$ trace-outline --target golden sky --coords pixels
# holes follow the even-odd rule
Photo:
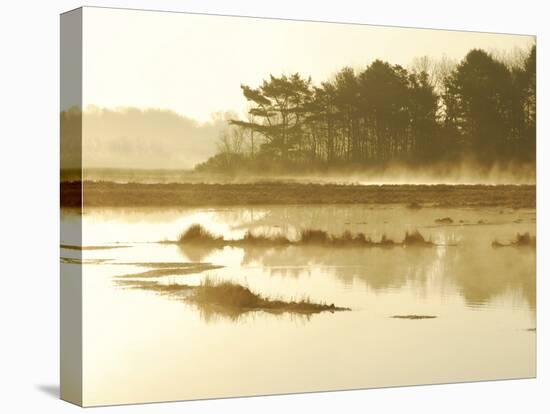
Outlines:
[[[486,50],[524,48],[534,43],[534,37],[529,36],[325,23],[199,15],[176,13],[94,8],[85,8],[83,22],[84,60],[84,106],[158,108],[170,109],[182,115],[206,122],[214,112],[233,110],[242,113],[247,107],[240,88],[241,83],[255,87],[270,74],[278,75],[298,72],[305,76],[311,76],[314,83],[325,80],[344,66],[360,68],[377,58],[405,66],[418,56],[447,57],[460,60],[471,48],[482,48]]]

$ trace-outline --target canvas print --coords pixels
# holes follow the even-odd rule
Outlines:
[[[84,7],[61,15],[61,398],[89,406],[535,377],[536,373],[536,38],[532,36]]]

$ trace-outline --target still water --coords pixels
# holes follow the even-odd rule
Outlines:
[[[83,246],[103,247],[83,251],[84,405],[94,405],[280,393],[531,377],[535,376],[535,249],[531,247],[491,247],[494,240],[509,242],[519,233],[535,234],[535,211],[500,208],[467,209],[433,208],[410,210],[402,206],[322,206],[277,206],[180,209],[88,209],[83,219]],[[183,300],[140,289],[127,289],[117,284],[118,277],[141,273],[143,263],[204,262],[221,267],[189,274],[146,278],[164,283],[199,284],[206,276],[247,285],[252,291],[273,298],[287,300],[304,298],[351,308],[349,312],[324,313],[307,316],[250,312],[236,319],[203,312]],[[303,246],[206,248],[156,242],[173,239],[194,222],[226,238],[240,238],[248,230],[264,234],[295,236],[304,228],[324,229],[335,235],[344,231],[363,232],[376,240],[383,235],[401,242],[406,231],[417,229],[438,247],[340,248]],[[391,318],[395,315],[431,315],[437,318],[416,320]],[[63,212],[62,225],[69,226],[77,219],[69,212]],[[63,258],[77,257],[74,250],[61,248]],[[437,224],[435,220],[450,217],[454,223]],[[76,240],[62,240],[62,244],[75,244]],[[77,263],[62,263],[68,270]]]

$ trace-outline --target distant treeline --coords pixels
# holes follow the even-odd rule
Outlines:
[[[383,166],[394,162],[422,166],[438,163],[473,161],[482,165],[516,162],[529,163],[535,161],[536,87],[536,50],[534,44],[530,50],[512,56],[498,57],[483,50],[473,49],[458,64],[447,59],[435,60],[426,57],[417,59],[409,69],[379,60],[374,61],[360,72],[346,66],[330,79],[317,86],[299,74],[276,76],[272,75],[257,88],[241,85],[244,96],[250,105],[247,120],[232,119],[220,137],[218,153],[196,168],[202,171],[246,171],[289,170]]]

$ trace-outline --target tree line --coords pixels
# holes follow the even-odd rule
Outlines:
[[[479,49],[473,49],[458,63],[446,59],[434,60],[426,57],[415,60],[409,69],[377,59],[360,71],[345,67],[328,80],[318,85],[297,73],[278,77],[271,75],[257,88],[241,85],[242,92],[249,105],[247,119],[229,119],[228,127],[220,136],[218,153],[196,168],[209,171],[252,170],[262,171],[278,169],[295,171],[300,169],[380,166],[398,162],[414,165],[471,160],[488,165],[498,162],[535,162],[536,88],[536,49],[534,44],[529,50],[511,57],[500,57]]]

